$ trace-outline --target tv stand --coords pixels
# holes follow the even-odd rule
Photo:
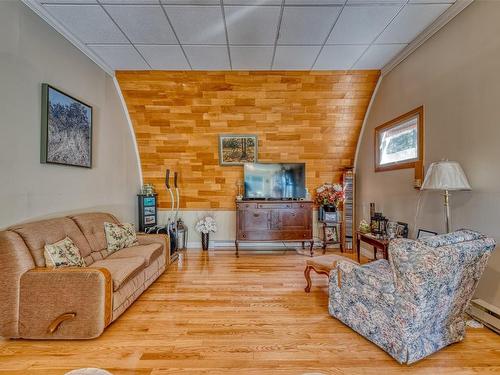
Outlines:
[[[313,247],[314,243],[312,231],[312,213],[313,205],[312,201],[278,200],[246,200],[236,202],[236,238],[235,242],[236,248],[236,256],[239,256],[239,244],[243,242],[309,242],[310,246],[310,253],[313,257]]]

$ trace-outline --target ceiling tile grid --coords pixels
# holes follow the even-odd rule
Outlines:
[[[458,0],[24,0],[37,3],[66,31],[88,48],[114,70],[269,70],[327,70],[380,69],[388,63],[453,5]]]

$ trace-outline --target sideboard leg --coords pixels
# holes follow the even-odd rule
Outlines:
[[[235,241],[236,253],[235,252],[236,257],[239,257],[239,245],[238,241]]]
[[[314,241],[310,241],[310,256],[312,257],[314,256],[313,249]]]

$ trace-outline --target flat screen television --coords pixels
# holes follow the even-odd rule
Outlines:
[[[275,199],[280,200],[306,198],[305,177],[305,163],[246,163],[244,166],[244,180],[245,192],[244,199]]]

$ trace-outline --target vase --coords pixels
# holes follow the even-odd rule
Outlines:
[[[337,209],[336,205],[332,204],[327,204],[329,205],[324,205],[322,206],[324,211],[327,212],[336,212],[337,210]]]
[[[207,251],[209,247],[209,233],[201,233],[202,243],[202,249],[205,251]]]

